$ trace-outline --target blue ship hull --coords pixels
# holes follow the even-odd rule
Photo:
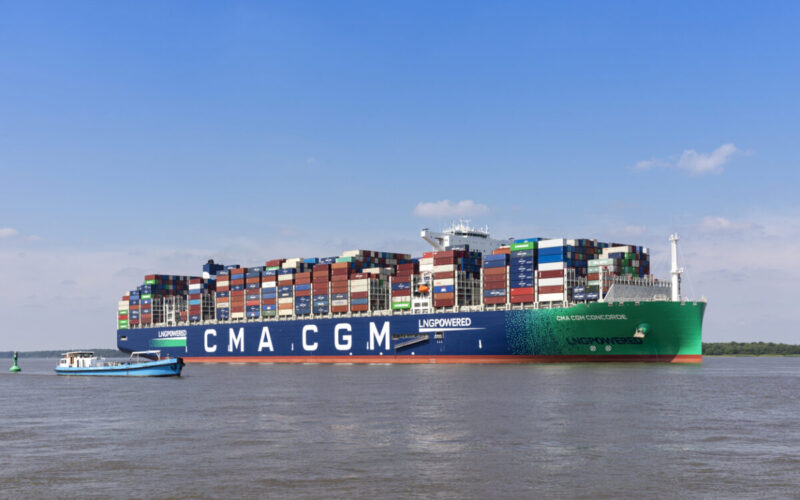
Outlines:
[[[109,376],[147,376],[152,377],[175,376],[179,376],[184,365],[182,359],[178,358],[169,358],[149,362],[129,364],[131,363],[125,363],[114,366],[86,367],[59,367],[54,370],[59,375]]]
[[[593,361],[660,361],[701,362],[699,330],[706,304],[658,302],[637,304],[580,304],[568,308],[405,315],[323,318],[126,329],[117,330],[118,348],[125,352],[154,349],[184,358],[188,362],[268,362],[411,363],[452,362],[457,363]],[[644,339],[633,335],[646,323],[648,333]]]

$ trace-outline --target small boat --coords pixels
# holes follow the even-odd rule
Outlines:
[[[162,357],[161,352],[157,350],[149,351],[135,351],[131,353],[130,358],[126,361],[108,361],[95,355],[93,351],[72,351],[63,354],[55,371],[59,375],[125,376],[179,376],[184,365],[183,359],[179,357]]]

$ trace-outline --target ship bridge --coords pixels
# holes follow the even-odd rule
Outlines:
[[[464,249],[468,247],[470,251],[478,251],[484,254],[488,254],[500,246],[509,245],[513,243],[513,239],[500,240],[491,238],[489,232],[488,225],[481,228],[474,228],[469,225],[470,221],[462,218],[457,223],[453,220],[450,227],[441,232],[434,232],[427,228],[421,229],[421,237],[430,244],[437,251],[457,249]]]

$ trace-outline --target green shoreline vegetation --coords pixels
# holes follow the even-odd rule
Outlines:
[[[800,345],[765,342],[751,342],[747,343],[733,342],[722,342],[718,343],[702,343],[702,351],[704,356],[800,356]],[[60,358],[62,353],[69,350],[19,351],[19,358]],[[109,358],[128,358],[127,354],[115,349],[89,349],[99,356]],[[0,351],[0,358],[13,358],[13,351]]]
[[[751,342],[747,343],[733,342],[725,343],[702,343],[702,351],[704,356],[796,356],[800,355],[800,345],[787,344],[767,342]]]

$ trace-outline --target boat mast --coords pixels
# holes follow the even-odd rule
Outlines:
[[[681,290],[680,286],[681,282],[681,275],[684,271],[684,269],[678,267],[677,247],[677,243],[679,239],[677,233],[675,233],[670,235],[671,250],[671,277],[672,283],[671,290],[672,294],[671,299],[674,303],[681,300]]]

